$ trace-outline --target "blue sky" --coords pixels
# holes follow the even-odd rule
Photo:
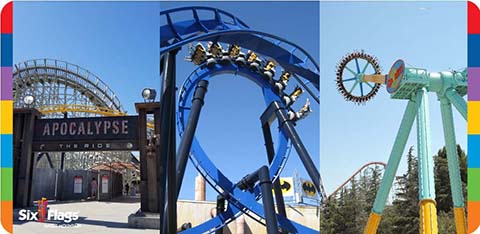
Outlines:
[[[321,171],[327,191],[332,191],[362,165],[371,161],[387,162],[407,101],[390,99],[383,85],[376,97],[365,105],[358,106],[345,100],[336,90],[335,81],[336,64],[346,53],[362,49],[378,58],[385,74],[395,60],[401,58],[410,66],[424,68],[430,71],[445,71],[453,69],[461,69],[467,66],[466,33],[466,2],[320,2],[321,62],[321,103],[322,107],[320,135]],[[432,93],[429,97],[432,141],[431,147],[434,153],[444,145],[443,132],[439,104]],[[454,110],[457,143],[466,149],[466,121]],[[416,129],[414,124],[407,146],[416,146]],[[407,160],[403,159],[398,174],[404,173]]]
[[[319,15],[319,3],[311,2],[301,2],[293,4],[285,2],[227,2],[221,3],[197,2],[193,3],[185,2],[133,2],[91,2],[87,3],[75,2],[17,2],[15,6],[14,63],[35,58],[54,58],[80,65],[97,75],[114,90],[128,112],[134,114],[134,102],[142,101],[140,93],[144,87],[153,87],[160,90],[159,63],[159,10],[191,5],[213,6],[232,13],[241,19],[253,29],[270,33],[282,37],[299,45],[305,49],[315,58],[319,58]],[[225,74],[226,79],[216,78],[211,80],[197,133],[202,145],[213,161],[228,176],[235,182],[267,162],[259,121],[259,117],[265,108],[261,92],[254,84],[246,79],[231,79]],[[319,166],[319,117],[318,106],[311,106],[314,112],[306,119],[298,123],[297,128],[317,166]],[[180,198],[193,200],[195,169],[189,164]],[[185,48],[179,53],[177,67],[177,86],[184,80],[195,67],[182,60],[188,50]],[[290,177],[296,168],[301,176],[307,177],[302,164],[293,150],[283,174]],[[212,200],[217,196],[209,188],[206,198]],[[181,140],[177,136],[177,143]]]

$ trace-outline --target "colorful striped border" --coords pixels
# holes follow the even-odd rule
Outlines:
[[[0,178],[1,182],[0,186],[1,194],[0,198],[1,202],[0,207],[0,218],[3,229],[2,233],[13,233],[13,189],[12,185],[13,175],[13,116],[12,70],[13,62],[13,42],[13,2],[9,2],[2,8],[1,15],[1,58],[0,62],[1,66],[0,87],[1,91],[0,98],[0,139],[1,143]]]
[[[472,2],[468,2],[468,87],[468,233],[480,233],[480,9]]]

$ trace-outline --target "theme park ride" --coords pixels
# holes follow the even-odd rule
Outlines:
[[[452,110],[452,104],[465,120],[467,116],[467,107],[466,102],[463,98],[467,92],[467,70],[460,71],[429,72],[425,69],[405,67],[404,60],[397,60],[386,75],[381,74],[380,68],[377,59],[361,51],[347,54],[339,63],[337,69],[337,88],[346,100],[359,104],[370,100],[378,91],[382,84],[386,84],[387,91],[392,99],[409,100],[399,128],[380,187],[377,193],[373,208],[364,232],[368,234],[376,233],[380,222],[383,211],[409,135],[415,119],[417,124],[417,145],[418,153],[420,216],[420,233],[438,233],[435,197],[434,170],[433,154],[430,148],[430,126],[428,92],[436,93],[440,103],[444,135],[447,152],[448,168],[454,207],[454,214],[457,233],[466,234],[466,227],[465,212],[456,143]]]
[[[96,75],[85,69],[77,65],[63,61],[51,59],[38,59],[25,61],[15,65],[14,74],[14,102],[16,108],[20,108],[30,106],[37,108],[42,113],[50,118],[56,118],[63,117],[64,113],[68,113],[70,117],[85,117],[97,115],[106,116],[112,116],[125,115],[125,111],[118,98],[112,89]],[[23,100],[30,96],[34,98],[34,103],[28,103]]]
[[[225,209],[217,212],[217,216],[197,226],[179,233],[209,233],[218,231],[239,216],[245,214],[257,221],[266,225],[268,233],[309,233],[319,232],[289,220],[286,216],[285,207],[278,178],[287,160],[290,144],[295,148],[317,191],[325,198],[319,172],[303,144],[295,128],[295,123],[306,116],[311,111],[309,101],[297,112],[291,107],[303,91],[307,92],[312,100],[318,103],[319,71],[318,65],[304,49],[280,37],[251,29],[242,21],[233,15],[222,10],[208,7],[185,7],[160,12],[166,23],[160,27],[160,47],[162,83],[160,110],[161,110],[160,136],[157,149],[160,153],[158,165],[158,200],[162,233],[176,233],[176,208],[175,204],[180,190],[188,157],[206,181],[229,203]],[[226,177],[210,159],[195,136],[195,131],[208,87],[209,80],[222,74],[232,74],[249,79],[259,86],[263,94],[267,108],[260,118],[269,164],[246,176],[237,183]],[[187,60],[198,66],[185,80],[179,91],[175,116],[176,88],[176,56],[178,51],[190,45],[190,55]],[[273,121],[279,121],[277,148],[273,146],[271,127]],[[175,153],[175,120],[181,139],[178,150]],[[173,20],[176,13],[189,14],[191,19],[180,21]],[[292,88],[289,82],[292,77],[300,85]],[[278,212],[275,211],[272,192],[273,185]],[[214,17],[204,17],[206,13]]]
[[[327,195],[329,199],[336,196],[336,195],[348,186],[351,182],[355,180],[357,176],[361,176],[366,174],[370,172],[370,173],[375,171],[380,176],[386,168],[386,164],[382,162],[371,162],[367,163],[362,166],[349,177],[339,186],[331,193]]]
[[[44,118],[70,118],[102,116],[123,116],[127,115],[116,94],[104,81],[94,74],[86,69],[74,64],[59,60],[51,59],[37,59],[33,60],[29,60],[15,64],[13,72],[13,92],[14,108],[18,109],[27,108],[34,108],[40,112]],[[60,169],[64,168],[66,160],[75,167],[84,169],[95,164],[104,158],[116,159],[121,158],[127,160],[132,157],[130,152],[113,151],[100,153],[92,152],[63,152],[59,153],[53,152],[45,152],[39,153],[37,161],[42,158],[46,158],[52,167],[52,157],[59,156],[61,163]],[[76,160],[79,162],[71,162]]]

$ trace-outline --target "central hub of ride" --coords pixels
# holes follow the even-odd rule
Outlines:
[[[356,82],[363,82],[363,80],[364,74],[362,73],[358,73],[356,76]]]

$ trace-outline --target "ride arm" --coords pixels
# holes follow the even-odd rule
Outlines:
[[[373,82],[379,84],[386,84],[386,75],[378,74],[375,74],[371,75],[364,75],[363,77],[363,81],[366,82]]]

